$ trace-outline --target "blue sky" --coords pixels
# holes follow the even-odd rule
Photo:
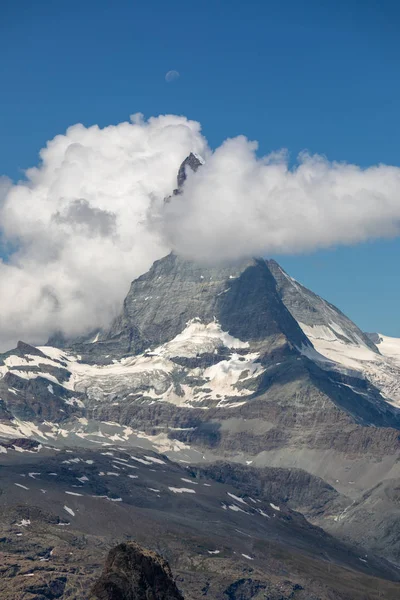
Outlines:
[[[22,177],[23,170],[38,163],[38,151],[50,139],[74,123],[107,125],[125,120],[133,113],[142,112],[147,116],[168,113],[183,114],[202,123],[203,131],[213,148],[225,139],[240,134],[259,141],[261,154],[285,147],[293,158],[304,149],[325,155],[331,160],[348,161],[364,166],[380,163],[399,165],[400,45],[399,37],[400,7],[396,1],[284,1],[280,2],[223,0],[191,3],[176,0],[139,2],[95,0],[59,2],[44,0],[37,3],[5,0],[0,7],[0,80],[2,85],[0,120],[0,173],[15,179]],[[276,257],[290,274],[341,308],[364,329],[400,336],[399,304],[400,282],[398,270],[399,240],[387,240],[293,257]],[[181,77],[168,85],[163,78],[169,69],[179,70]]]

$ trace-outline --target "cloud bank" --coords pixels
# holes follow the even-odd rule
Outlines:
[[[289,169],[287,156],[283,151],[259,159],[256,154],[257,144],[242,137],[227,140],[212,153],[197,122],[171,115],[144,120],[141,115],[134,115],[130,122],[104,128],[75,125],[49,142],[41,152],[39,167],[26,171],[26,181],[13,185],[5,178],[0,178],[0,238],[6,258],[0,262],[0,349],[9,349],[20,339],[33,343],[43,342],[57,329],[74,336],[108,323],[118,313],[131,280],[148,269],[152,262],[173,250],[186,257],[208,262],[235,260],[242,257],[280,252],[302,252],[337,244],[352,244],[368,239],[398,235],[400,230],[400,168],[381,165],[364,170],[355,165],[332,163],[319,156],[301,155],[295,168]],[[176,176],[180,163],[192,151],[204,156],[207,162],[195,173],[189,172],[182,193],[165,204],[164,200],[176,186]]]
[[[177,168],[191,150],[207,155],[207,145],[200,132],[200,125],[183,117],[162,116],[144,121],[141,115],[135,115],[130,122],[104,128],[75,125],[49,142],[40,153],[41,165],[26,172],[27,181],[13,186],[5,179],[0,181],[0,240],[3,244],[3,253],[10,253],[7,260],[0,261],[0,349],[9,349],[20,339],[33,343],[44,342],[55,329],[70,335],[76,335],[105,324],[118,312],[131,280],[149,268],[154,260],[169,252],[169,248],[158,232],[150,228],[149,213],[176,185]]]
[[[224,142],[212,155],[198,172],[187,180],[184,193],[166,207],[162,223],[168,243],[179,253],[191,258],[214,260],[217,255],[222,260],[234,259],[239,256],[263,255],[277,253],[298,253],[339,244],[352,244],[375,238],[397,236],[400,231],[400,168],[382,165],[362,169],[356,165],[331,162],[320,156],[300,154],[296,167],[289,169],[287,153],[281,151],[259,159],[256,155],[257,144],[240,136]]]

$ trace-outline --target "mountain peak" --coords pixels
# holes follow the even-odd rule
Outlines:
[[[179,591],[173,579],[170,567],[166,560],[154,552],[143,548],[135,542],[126,542],[118,545],[110,551],[102,575],[93,588],[94,596],[99,600],[129,600],[135,598],[156,598],[160,600],[183,600],[183,596]]]
[[[182,187],[187,177],[187,169],[190,168],[194,172],[196,172],[200,166],[204,165],[204,160],[198,154],[191,152],[182,163],[178,171],[177,180],[177,187],[174,191],[174,195],[180,194],[182,190]]]
[[[271,336],[275,337],[281,334],[295,346],[309,345],[308,340],[277,294],[275,281],[265,261],[261,259],[244,260],[230,265],[205,265],[171,254],[155,262],[149,271],[134,281],[125,300],[122,313],[115,321],[103,343],[103,347],[115,343],[121,354],[142,352],[146,348],[170,341],[184,330],[187,323],[193,319],[198,319],[206,325],[216,319],[223,330],[244,341],[259,343]]]
[[[309,339],[314,343],[314,340],[323,338],[327,341],[337,340],[344,344],[364,347],[379,355],[379,351],[371,337],[364,333],[345,315],[336,307],[305,287],[285,272],[283,268],[274,260],[268,260],[267,264],[276,282],[278,293],[286,307],[298,323]]]

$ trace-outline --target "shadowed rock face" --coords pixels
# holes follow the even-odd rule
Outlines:
[[[169,564],[159,555],[149,550],[143,548],[134,542],[120,544],[110,551],[101,577],[93,589],[93,597],[99,600],[184,600],[173,579]]]
[[[378,341],[369,334],[363,333],[353,322],[336,307],[320,297],[290,277],[280,266],[275,260],[267,260],[268,267],[276,282],[278,294],[287,308],[295,319],[298,322],[308,326],[322,326],[329,330],[345,344],[363,344],[374,352],[379,354],[379,351],[375,345]],[[332,325],[334,328],[336,324],[336,329],[332,329]]]
[[[180,193],[180,191],[187,177],[187,169],[190,168],[195,173],[202,164],[203,164],[199,158],[194,153],[190,153],[188,157],[184,160],[179,169],[177,179],[177,190],[174,190],[174,194]]]
[[[244,341],[259,341],[282,334],[296,346],[309,345],[308,340],[277,294],[275,281],[264,261],[255,259],[244,261],[228,266],[206,266],[171,255],[155,262],[148,272],[134,281],[124,303],[123,310],[102,342],[102,348],[108,352],[137,354],[147,348],[167,342],[183,331],[188,321],[197,317],[206,324],[217,318],[223,330]]]

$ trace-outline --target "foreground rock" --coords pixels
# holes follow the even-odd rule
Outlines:
[[[173,579],[169,565],[163,558],[154,552],[143,548],[135,542],[121,544],[111,550],[108,556],[102,576],[93,588],[94,599],[103,600],[183,600],[183,597],[179,591]]]

